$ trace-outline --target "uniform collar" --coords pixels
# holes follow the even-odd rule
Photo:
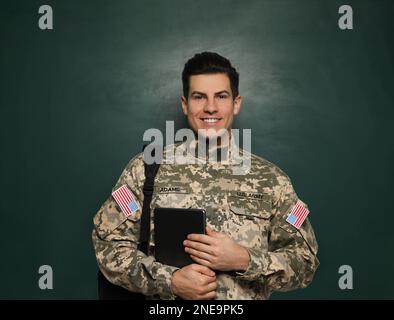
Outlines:
[[[216,147],[215,146],[208,149],[208,143],[199,145],[199,140],[196,138],[177,145],[173,145],[166,148],[165,162],[170,161],[177,164],[211,164],[215,166],[241,165],[243,160],[242,156],[244,152],[237,144],[232,133],[227,144]],[[205,148],[205,153],[203,149],[199,151],[199,146],[201,149]],[[182,157],[178,157],[177,155],[182,155]]]

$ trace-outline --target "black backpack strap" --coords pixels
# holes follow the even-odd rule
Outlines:
[[[138,249],[148,255],[149,240],[150,236],[150,206],[152,198],[154,187],[154,182],[155,178],[160,166],[160,162],[156,163],[148,164],[144,161],[145,181],[143,188],[143,192],[144,196],[143,203],[140,228],[140,241]],[[154,157],[154,148],[152,154]],[[144,145],[145,150],[146,145]]]
[[[148,255],[148,246],[150,234],[150,204],[152,199],[154,184],[154,180],[160,166],[160,163],[146,164],[144,161],[145,181],[143,191],[144,195],[140,230],[140,242],[138,249]],[[131,292],[119,286],[113,284],[107,280],[100,270],[98,272],[98,295],[100,300],[143,300],[146,298],[143,294]]]

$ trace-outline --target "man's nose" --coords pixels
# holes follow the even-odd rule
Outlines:
[[[216,112],[218,111],[217,108],[214,98],[209,98],[208,97],[207,102],[204,107],[204,111],[211,114]]]

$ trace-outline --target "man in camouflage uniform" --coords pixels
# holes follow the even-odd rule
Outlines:
[[[234,168],[240,167],[246,152],[238,148],[231,138],[230,143],[221,145],[218,149],[223,148],[225,156],[218,161],[211,162],[189,150],[198,150],[185,144],[175,145],[175,152],[186,154],[187,164],[178,164],[170,158],[164,158],[157,175],[151,206],[151,214],[156,207],[201,208],[206,209],[207,231],[205,235],[190,234],[183,244],[195,263],[182,268],[162,264],[154,259],[154,226],[152,222],[148,256],[138,250],[141,209],[126,217],[113,197],[109,197],[94,218],[93,242],[99,267],[103,273],[111,282],[134,292],[140,292],[153,299],[173,299],[178,297],[185,299],[267,299],[273,291],[286,291],[307,286],[312,280],[319,263],[316,257],[318,248],[312,227],[307,217],[298,230],[285,220],[297,203],[307,207],[298,198],[287,175],[270,162],[250,154],[250,168],[244,169],[244,174],[234,174]],[[186,63],[183,73],[184,95],[182,99],[182,108],[193,131],[206,130],[208,136],[214,130],[226,129],[230,131],[233,117],[240,112],[241,98],[238,94],[238,74],[227,59],[213,53],[203,53],[196,55]],[[144,170],[143,155],[139,154],[128,163],[113,190],[125,185],[133,193],[142,208],[143,198]],[[174,222],[174,229],[183,227]]]

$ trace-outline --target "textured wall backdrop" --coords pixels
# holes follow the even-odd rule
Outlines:
[[[96,264],[91,242],[92,217],[105,199],[129,159],[141,149],[143,131],[152,127],[164,129],[166,120],[175,120],[177,129],[186,125],[180,110],[181,81],[180,76],[185,61],[198,51],[215,51],[228,57],[240,72],[240,91],[244,98],[243,109],[235,125],[239,128],[251,128],[253,152],[277,164],[290,176],[301,199],[308,203],[320,248],[319,255],[321,265],[311,286],[306,289],[272,295],[275,299],[290,298],[346,299],[361,298],[394,298],[394,262],[393,215],[391,201],[394,156],[393,143],[393,54],[394,6],[392,1],[315,1],[311,0],[195,1],[184,0],[170,1],[76,1],[16,1],[2,3],[0,14],[1,49],[0,53],[1,157],[1,224],[0,298],[77,299],[96,299]],[[40,290],[38,268],[45,264],[52,265],[54,273],[54,290]],[[53,30],[41,30],[38,26],[38,7],[48,3],[53,9]],[[338,268],[344,264],[352,266],[354,273],[354,290],[340,290]],[[344,3],[353,7],[354,30],[340,30],[338,9]]]

